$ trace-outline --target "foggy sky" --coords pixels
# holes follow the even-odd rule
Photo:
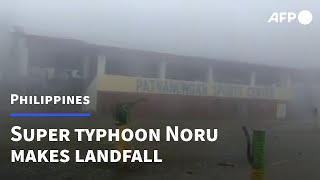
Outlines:
[[[303,1],[299,0],[246,0],[10,0],[12,24],[22,25],[27,33],[84,40],[93,43],[126,48],[147,50],[185,55],[207,57],[215,59],[250,62],[293,67],[320,67],[320,26],[319,22],[320,12],[320,1],[314,0]],[[307,26],[301,25],[297,22],[289,24],[268,24],[267,21],[274,11],[292,11],[297,13],[304,9],[313,12],[313,23]]]

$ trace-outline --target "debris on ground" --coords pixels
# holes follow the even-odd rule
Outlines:
[[[223,163],[218,163],[218,166],[229,167],[233,167],[237,166],[233,163],[227,162],[221,162]]]
[[[288,160],[281,160],[283,161],[279,161],[271,164],[273,166],[284,164],[290,161]]]

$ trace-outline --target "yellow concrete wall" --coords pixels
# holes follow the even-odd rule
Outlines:
[[[233,84],[212,83],[196,82],[191,81],[169,80],[164,80],[148,78],[131,77],[127,76],[106,75],[98,76],[97,87],[97,91],[123,92],[144,93],[167,94],[187,95],[194,96],[200,96],[223,97],[236,98],[257,99],[280,100],[291,100],[293,96],[292,89],[288,88],[271,87],[253,86],[249,86]]]

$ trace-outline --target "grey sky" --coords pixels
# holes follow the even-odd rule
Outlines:
[[[294,67],[320,67],[320,34],[320,1],[314,0],[303,1],[299,0],[266,0],[260,1],[252,0],[145,0],[46,0],[14,0],[10,1],[13,10],[11,14],[15,23],[23,26],[27,32],[35,34],[72,38],[88,41],[94,43],[120,47],[148,50],[177,54],[208,57],[216,59],[251,62]],[[287,24],[268,24],[267,21],[274,11],[292,11],[297,13],[304,9],[311,11],[314,19],[311,25],[304,26],[297,23]]]

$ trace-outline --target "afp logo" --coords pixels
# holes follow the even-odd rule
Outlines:
[[[268,23],[291,23],[298,19],[298,22],[303,25],[307,25],[311,23],[313,19],[312,13],[310,11],[306,10],[302,10],[297,14],[293,12],[273,12],[273,13],[270,18],[269,17]]]

